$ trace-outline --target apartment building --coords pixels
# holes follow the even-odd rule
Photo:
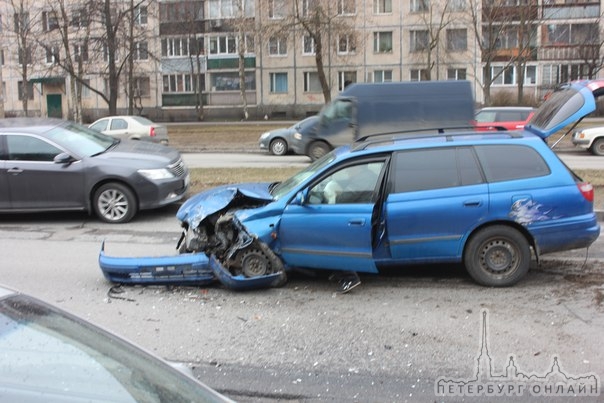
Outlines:
[[[420,80],[469,80],[473,84],[477,104],[515,101],[520,90],[526,103],[535,103],[558,84],[571,80],[598,77],[602,65],[601,48],[602,42],[601,1],[533,0],[168,0],[133,2],[122,0],[74,0],[50,1],[18,0],[0,2],[0,33],[4,113],[11,115],[51,116],[89,121],[108,114],[111,101],[117,113],[143,114],[159,121],[243,118],[245,108],[251,118],[297,118],[318,112],[325,102],[351,83]],[[320,53],[328,95],[322,88],[316,54]],[[309,30],[303,27],[313,16],[318,24]],[[243,78],[245,91],[240,91]]]

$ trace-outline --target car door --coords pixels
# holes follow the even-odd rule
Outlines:
[[[383,179],[385,160],[381,160],[364,161],[342,166],[330,172],[301,193],[305,197],[299,197],[287,206],[283,213],[279,227],[279,237],[281,244],[281,254],[284,260],[289,266],[308,268],[339,270],[350,270],[362,272],[377,272],[373,257],[373,230],[376,225],[376,208]]]
[[[488,212],[489,204],[488,186],[485,182],[472,147],[446,147],[397,152],[393,158],[392,178],[391,182],[392,190],[387,197],[385,210],[386,232],[392,262],[411,263],[424,263],[457,260],[461,257],[464,237],[485,218]]]
[[[8,175],[6,165],[5,140],[5,136],[0,135],[0,209],[6,209],[10,208],[10,195],[8,185]]]
[[[130,135],[128,121],[127,123],[126,119],[114,117],[110,120],[107,131],[104,133],[114,137],[122,139],[128,139]]]
[[[39,209],[84,208],[86,199],[84,184],[84,170],[82,161],[77,161],[67,164],[54,163],[54,158],[63,151],[63,150],[41,138],[30,135],[13,134],[6,136],[7,154],[8,158],[5,162],[5,169],[12,209],[26,210],[31,209]]]

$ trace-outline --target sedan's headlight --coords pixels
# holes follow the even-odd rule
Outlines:
[[[156,180],[169,179],[174,178],[174,176],[171,172],[166,169],[161,168],[163,169],[142,169],[138,170],[138,174],[139,173],[146,178],[150,180]]]
[[[299,132],[295,132],[297,133],[294,133],[293,138],[295,138],[297,140],[301,140],[302,138],[302,134],[299,133]]]
[[[263,140],[267,138],[271,133],[272,132],[267,132],[263,133],[260,137],[259,140]]]

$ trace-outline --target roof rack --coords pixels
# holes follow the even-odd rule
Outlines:
[[[352,146],[352,150],[363,150],[369,147],[381,144],[385,144],[400,140],[406,140],[423,139],[444,137],[448,141],[453,141],[453,136],[482,135],[480,136],[491,135],[496,135],[507,134],[512,138],[522,137],[520,134],[514,131],[501,130],[493,131],[475,131],[474,126],[455,126],[444,128],[424,128],[400,131],[387,132],[368,135],[361,137],[354,142]]]

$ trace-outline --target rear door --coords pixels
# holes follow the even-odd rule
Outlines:
[[[372,245],[374,229],[377,225],[376,218],[380,213],[376,211],[386,160],[382,160],[364,161],[340,167],[325,176],[306,191],[306,200],[291,203],[284,211],[279,228],[279,238],[281,242],[281,253],[284,260],[289,266],[308,268],[339,270],[350,270],[362,272],[376,272]]]
[[[448,147],[429,149],[405,151],[394,154],[392,168],[391,192],[387,197],[385,210],[387,238],[390,246],[390,256],[394,262],[409,263],[416,262],[420,263],[457,260],[461,258],[463,242],[467,234],[484,220],[488,212],[489,204],[488,187],[485,182],[476,157],[471,147]]]

